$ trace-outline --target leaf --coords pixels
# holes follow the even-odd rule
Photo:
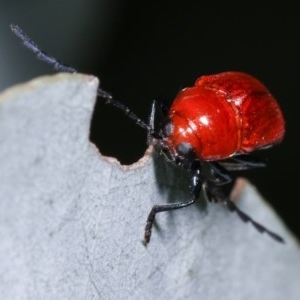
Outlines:
[[[116,159],[101,156],[98,150],[89,140],[89,132],[98,81],[93,76],[65,74],[44,77],[7,89],[0,97],[0,299],[20,299],[176,299],[261,299],[268,300],[299,299],[300,257],[299,245],[275,213],[261,198],[253,186],[247,183],[241,188],[237,205],[256,220],[285,238],[286,244],[277,243],[268,236],[257,232],[250,224],[244,224],[237,216],[218,204],[205,204],[201,199],[197,205],[174,212],[158,214],[150,243],[147,248],[142,245],[143,232],[147,216],[153,204],[188,200],[187,176],[183,171],[171,166],[160,157],[152,154],[151,148],[140,161],[130,166],[121,166]]]

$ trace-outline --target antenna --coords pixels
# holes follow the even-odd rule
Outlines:
[[[63,72],[72,73],[77,73],[78,71],[74,68],[70,66],[64,64],[59,61],[54,57],[46,53],[17,25],[10,25],[12,31],[22,42],[25,47],[35,54],[38,59],[47,63],[52,66],[53,66],[54,70]],[[141,119],[126,106],[112,97],[112,95],[99,87],[97,91],[97,95],[105,100],[105,104],[110,104],[115,107],[119,109],[127,116],[133,120],[139,126],[147,130],[151,134],[153,134],[151,127]]]

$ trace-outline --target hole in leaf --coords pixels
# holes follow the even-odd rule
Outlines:
[[[120,111],[114,107],[105,104],[101,99],[97,99],[92,118],[90,132],[90,139],[92,143],[96,145],[102,155],[117,158],[123,166],[132,164],[141,158],[144,154],[147,147],[147,134],[145,130],[137,126],[134,121],[131,120]]]

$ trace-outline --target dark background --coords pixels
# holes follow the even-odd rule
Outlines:
[[[51,73],[50,68],[37,61],[19,45],[18,41],[9,33],[8,23],[17,23],[43,48],[61,60],[74,66],[82,72],[96,75],[100,78],[102,87],[113,94],[115,98],[127,105],[141,117],[147,120],[152,99],[158,99],[170,103],[180,89],[193,84],[196,78],[204,74],[210,74],[231,70],[236,70],[249,73],[260,79],[278,100],[286,119],[286,135],[283,143],[260,153],[268,162],[268,168],[250,171],[244,174],[254,183],[262,194],[281,216],[292,231],[300,237],[298,174],[299,132],[300,111],[299,104],[299,17],[292,14],[298,10],[287,3],[272,4],[264,7],[254,1],[242,2],[235,4],[227,2],[175,1],[148,2],[144,1],[63,1],[27,1],[25,6],[17,1],[6,4],[0,4],[1,17],[0,26],[2,70],[2,88],[44,74]],[[146,133],[114,108],[98,103],[93,120],[91,136],[103,154],[116,157],[124,164],[133,163],[143,155],[146,148]],[[3,74],[3,65],[7,65]]]

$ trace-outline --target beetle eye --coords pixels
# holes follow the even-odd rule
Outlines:
[[[164,127],[164,133],[166,137],[170,136],[171,135],[173,131],[173,127],[174,127],[172,123],[170,122],[168,122]]]
[[[177,147],[177,151],[179,155],[186,156],[190,153],[192,152],[192,147],[190,143],[184,142],[182,143],[180,143]]]

